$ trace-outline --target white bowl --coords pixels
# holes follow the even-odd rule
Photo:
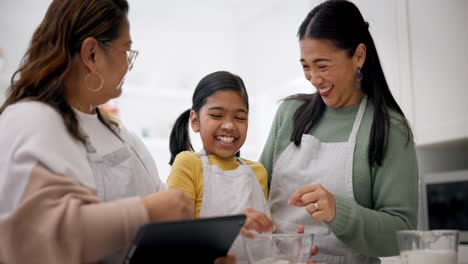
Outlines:
[[[310,255],[311,247],[313,243],[313,234],[298,234],[258,234],[254,239],[244,238],[244,245],[245,245],[248,258],[251,264],[287,264],[306,263]]]

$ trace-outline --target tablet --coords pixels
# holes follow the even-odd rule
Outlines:
[[[202,263],[213,264],[215,259],[222,256],[225,256],[241,229],[245,221],[245,215],[228,216],[169,222],[153,223],[143,225],[140,229],[133,244],[126,257],[124,264],[191,263]]]

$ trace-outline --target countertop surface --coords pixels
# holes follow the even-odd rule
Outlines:
[[[468,245],[459,245],[459,250],[458,263],[461,264],[468,264]],[[402,264],[399,256],[395,256],[393,257],[389,257],[381,258],[381,264]]]

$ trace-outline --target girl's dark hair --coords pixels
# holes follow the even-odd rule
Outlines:
[[[233,91],[239,94],[243,98],[248,111],[249,108],[248,95],[243,81],[240,77],[231,73],[224,71],[217,71],[206,76],[200,80],[194,92],[192,99],[192,107],[181,114],[176,121],[171,132],[170,139],[170,146],[171,158],[168,164],[172,165],[178,153],[188,150],[193,151],[193,149],[189,135],[189,119],[191,110],[195,111],[198,116],[201,108],[205,105],[207,98],[219,91]]]
[[[54,0],[50,5],[42,22],[33,34],[30,44],[21,62],[19,69],[13,74],[10,85],[7,91],[7,99],[0,108],[0,116],[8,106],[25,99],[43,102],[57,110],[61,115],[68,131],[75,139],[84,142],[84,138],[79,131],[78,119],[70,106],[65,99],[65,90],[64,81],[70,70],[73,56],[80,52],[82,42],[89,37],[93,37],[99,40],[113,40],[119,38],[119,30],[122,23],[127,16],[129,7],[126,0]]]
[[[390,125],[390,109],[400,114],[408,133],[408,140],[412,137],[409,125],[401,109],[395,100],[390,91],[384,75],[373,39],[368,29],[368,24],[362,16],[359,10],[353,3],[343,0],[329,0],[315,7],[307,16],[300,26],[298,32],[299,41],[308,38],[330,40],[337,48],[347,51],[347,56],[352,57],[358,45],[362,42],[367,48],[366,60],[362,68],[363,79],[361,87],[363,92],[373,104],[375,109],[368,149],[368,161],[371,166],[380,166],[384,157]],[[286,99],[298,99],[306,101],[296,110],[294,117],[294,124],[291,139],[298,147],[301,143],[302,135],[310,130],[321,118],[325,110],[325,104],[319,93],[313,94],[299,94],[287,97]]]

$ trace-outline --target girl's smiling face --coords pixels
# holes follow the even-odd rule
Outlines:
[[[190,116],[191,125],[193,130],[200,133],[204,149],[208,155],[215,155],[224,158],[233,157],[245,142],[248,126],[248,110],[243,97],[236,92],[228,90],[221,90],[209,96],[206,101],[205,105],[200,109],[199,114],[192,110]]]

